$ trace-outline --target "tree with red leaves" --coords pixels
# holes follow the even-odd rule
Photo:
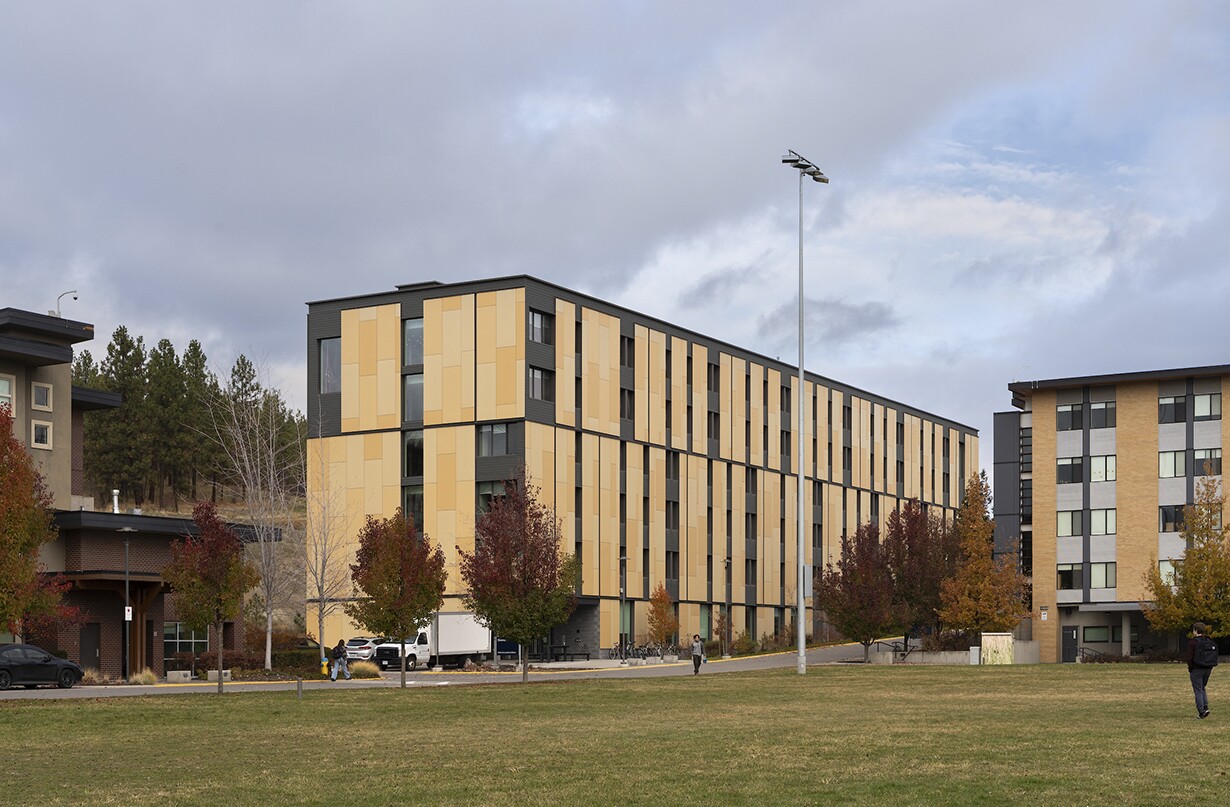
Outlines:
[[[821,583],[816,594],[817,606],[824,611],[826,617],[843,635],[864,645],[864,661],[868,661],[870,645],[878,638],[895,633],[903,628],[909,619],[908,608],[898,595],[889,564],[888,554],[881,543],[878,528],[873,522],[860,525],[853,537],[844,535],[841,542],[841,556],[836,565],[829,563],[821,574]]]
[[[657,648],[660,656],[664,653],[667,646],[677,634],[679,627],[679,621],[675,614],[674,604],[670,594],[663,583],[659,582],[651,594],[647,616],[648,641]]]
[[[539,489],[530,482],[523,469],[519,469],[516,478],[505,483],[504,496],[493,498],[476,523],[476,543],[474,555],[459,549],[461,575],[469,590],[462,598],[479,620],[498,636],[518,643],[525,659],[525,646],[567,620],[575,607],[575,592],[578,568],[575,557],[562,551],[562,533],[557,517],[539,499]],[[528,664],[522,664],[523,682],[528,681]]]
[[[447,573],[443,552],[438,546],[433,548],[427,536],[419,534],[412,519],[408,519],[399,507],[392,518],[380,519],[369,516],[359,536],[359,546],[351,572],[357,598],[343,606],[345,613],[355,622],[374,634],[401,641],[401,659],[405,659],[407,637],[415,637],[442,605]],[[401,687],[406,688],[404,660],[401,667]]]
[[[935,515],[926,513],[917,499],[911,499],[888,516],[883,544],[899,597],[909,611],[907,627],[928,627],[937,634],[941,627],[938,612],[941,605],[940,592],[943,581],[955,575],[960,558],[960,548],[953,530]],[[908,648],[909,633],[907,629],[904,639]]]
[[[61,597],[68,584],[61,576],[48,574],[38,558],[41,545],[53,541],[57,534],[52,513],[53,499],[32,458],[13,432],[13,417],[7,405],[0,405],[0,623],[7,631],[19,635],[44,632],[58,623],[71,618],[76,610],[62,605]]]
[[[213,626],[218,643],[218,692],[223,693],[223,654],[222,642],[224,622],[238,618],[241,612],[244,594],[259,582],[259,575],[255,567],[246,559],[240,537],[219,518],[212,503],[200,502],[194,507],[193,520],[198,529],[198,535],[187,535],[171,544],[171,562],[161,573],[175,595],[175,608],[180,620],[196,631]]]

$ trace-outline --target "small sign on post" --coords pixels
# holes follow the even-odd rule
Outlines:
[[[132,612],[133,610],[131,606],[125,606],[125,613],[124,618],[126,622],[132,622]]]

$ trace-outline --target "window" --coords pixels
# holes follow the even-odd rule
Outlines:
[[[1082,511],[1077,510],[1075,511],[1059,511],[1057,514],[1057,536],[1062,537],[1082,535]]]
[[[424,477],[424,433],[420,430],[405,432],[405,461],[404,476],[409,477]]]
[[[415,528],[421,536],[424,531],[424,485],[410,485],[405,488],[404,512],[406,516],[413,524]]]
[[[492,499],[503,496],[505,493],[504,483],[499,481],[489,481],[485,482],[478,482],[476,486],[477,500],[477,509],[480,514],[486,512]]]
[[[164,627],[164,659],[170,660],[180,653],[200,654],[208,651],[209,647],[207,630],[195,631],[180,622],[165,622]]]
[[[720,414],[716,412],[707,412],[708,425],[707,430],[709,440],[720,440]]]
[[[1196,394],[1193,401],[1194,419],[1198,421],[1209,420],[1221,420],[1221,393],[1212,393],[1210,394]]]
[[[1097,589],[1116,588],[1116,562],[1095,562],[1090,564],[1090,588]]]
[[[635,395],[633,390],[625,389],[620,389],[620,419],[630,421],[635,419]]]
[[[404,376],[404,422],[422,421],[424,417],[423,386],[423,374],[413,374]]]
[[[48,384],[32,382],[31,407],[33,410],[52,412],[52,386]]]
[[[670,451],[666,452],[665,465],[666,479],[672,481],[679,481],[680,477],[680,453],[675,451]]]
[[[1185,460],[1186,452],[1181,450],[1179,451],[1173,451],[1159,452],[1159,478],[1170,478],[1185,476]]]
[[[633,337],[625,336],[620,336],[620,366],[624,368],[631,369],[635,369],[635,342]]]
[[[670,580],[678,580],[680,567],[679,560],[679,552],[667,550],[665,554],[665,577]]]
[[[1111,535],[1116,534],[1117,523],[1117,511],[1114,507],[1109,509],[1095,509],[1090,511],[1090,535]]]
[[[1057,569],[1057,589],[1064,590],[1078,590],[1083,589],[1083,569],[1082,564],[1077,563],[1075,564],[1058,564]]]
[[[1106,401],[1104,402],[1092,402],[1090,405],[1090,427],[1095,429],[1098,428],[1115,428],[1116,424],[1116,401]]]
[[[320,394],[331,394],[341,392],[341,341],[340,337],[319,340],[320,368],[319,390]]]
[[[1164,505],[1159,508],[1159,532],[1177,532],[1182,528],[1184,505]]]
[[[1084,643],[1105,643],[1109,641],[1110,629],[1106,626],[1087,626],[1083,628],[1083,639]]]
[[[677,532],[679,530],[680,516],[680,506],[679,502],[673,501],[665,501],[665,529],[668,531],[673,531]]]
[[[720,389],[720,365],[711,363],[707,365],[707,391],[711,393],[718,393]]]
[[[549,403],[554,401],[554,371],[533,367],[529,367],[529,398]]]
[[[550,314],[531,309],[529,313],[529,339],[534,342],[545,345],[552,345],[554,338],[554,316]]]
[[[1222,449],[1197,449],[1194,453],[1194,475],[1199,476],[1212,475],[1216,476],[1222,473],[1221,467]],[[1206,464],[1209,466],[1207,473],[1205,468]]]
[[[1058,484],[1079,483],[1083,481],[1083,460],[1079,457],[1073,458],[1061,458],[1057,460],[1057,473],[1056,478]]]
[[[502,456],[507,454],[507,424],[486,424],[478,426],[478,457]]]
[[[1173,586],[1176,584],[1175,577],[1177,569],[1182,563],[1181,559],[1164,559],[1158,561],[1159,573],[1163,581],[1167,584]]]
[[[1103,482],[1116,481],[1116,455],[1103,455],[1090,457],[1090,472],[1089,477],[1091,482]]]
[[[1159,423],[1181,423],[1186,422],[1186,396],[1175,396],[1171,397],[1159,397]]]
[[[1057,414],[1056,429],[1060,431],[1082,430],[1083,426],[1083,404],[1057,405]]]
[[[32,421],[31,426],[31,448],[36,448],[50,450],[53,448],[52,441],[52,423],[43,421]]]
[[[424,361],[423,318],[416,319],[408,319],[403,321],[403,365],[408,366],[422,365]]]

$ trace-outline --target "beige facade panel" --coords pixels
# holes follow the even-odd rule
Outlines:
[[[342,378],[341,411],[343,431],[363,431],[396,427],[401,424],[400,401],[400,341],[401,331],[400,308],[397,304],[347,310],[341,313]]]
[[[705,346],[693,343],[692,348],[693,369],[691,381],[692,387],[691,403],[693,411],[693,437],[690,449],[694,454],[707,455],[708,423],[708,352]]]
[[[560,522],[562,539],[566,551],[570,554],[575,553],[576,535],[576,502],[574,493],[577,483],[575,457],[575,432],[569,429],[554,429],[555,450],[553,459],[555,468],[554,477],[554,509]]]
[[[661,332],[650,330],[648,344],[649,373],[648,388],[648,407],[649,441],[656,445],[666,445],[666,351],[667,337]]]
[[[637,441],[644,442],[651,442],[651,400],[652,392],[650,355],[651,351],[650,329],[637,324],[634,329],[634,339],[635,363],[634,372],[636,396],[635,405],[634,434]]]
[[[843,441],[843,418],[844,406],[851,401],[849,396],[834,389],[832,395],[832,417],[830,423],[830,438],[833,446],[832,459],[830,466],[830,480],[837,484],[842,484],[844,476]]]
[[[767,456],[766,467],[773,469],[781,469],[783,450],[781,443],[782,419],[782,392],[781,388],[783,377],[779,370],[769,368],[766,372],[767,390],[767,402],[764,414],[768,441],[765,447]]]
[[[829,389],[822,385],[808,383],[814,390],[815,410],[815,437],[814,441],[815,449],[815,476],[819,479],[826,480],[830,478],[830,473],[828,451],[828,442],[832,433],[828,415],[828,401]]]
[[[682,529],[680,539],[680,600],[707,600],[708,568],[707,479],[707,460],[703,457],[685,454],[681,458],[681,521]]]
[[[458,570],[458,549],[474,552],[475,526],[477,502],[474,463],[476,453],[475,430],[471,424],[461,426],[426,429],[424,435],[425,480],[424,489],[424,518],[427,532],[433,542],[440,546],[445,556],[448,575],[445,594],[456,595],[464,588]]]
[[[540,501],[550,508],[558,510],[556,476],[558,468],[557,459],[559,449],[556,438],[556,429],[549,425],[525,421],[525,455],[526,471],[532,484],[540,489]],[[573,548],[566,544],[565,548],[570,554]]]
[[[560,426],[576,427],[576,354],[576,305],[557,298],[555,308],[556,387],[555,391],[556,403],[556,421]]]
[[[665,478],[665,449],[650,447],[649,500],[649,547],[650,551],[649,586],[651,593],[661,583],[665,583]]]
[[[1033,557],[1033,638],[1039,642],[1041,661],[1060,662],[1059,632],[1061,617],[1056,602],[1057,565],[1056,470],[1055,393],[1050,390],[1037,390],[1033,396],[1033,510],[1034,514],[1032,539]],[[1048,606],[1047,620],[1041,619],[1041,606]],[[1121,490],[1123,483],[1121,476],[1116,488]],[[1156,421],[1156,400],[1153,404],[1154,421]],[[1120,518],[1119,525],[1121,532],[1124,525]]]
[[[733,381],[733,359],[725,353],[719,354],[720,380],[719,407],[720,416],[719,456],[726,460],[734,459],[734,445],[733,436],[737,415],[731,392]]]
[[[750,455],[746,461],[752,466],[763,466],[767,448],[764,441],[764,429],[766,422],[766,414],[764,400],[765,369],[762,365],[752,362],[747,362],[747,371],[751,384],[751,403],[747,416],[751,424],[750,445]]]
[[[641,598],[643,594],[643,581],[645,572],[643,561],[645,516],[644,509],[644,498],[646,494],[644,480],[643,450],[641,446],[631,445],[626,452],[626,471],[625,475],[626,497],[626,559],[625,574],[629,598]]]
[[[781,497],[784,493],[783,486],[784,476],[775,472],[766,472],[758,475],[761,487],[761,534],[766,537],[760,542],[761,551],[760,572],[763,583],[758,593],[758,599],[762,604],[781,605],[781,563],[783,558],[782,509]]]
[[[584,434],[582,438],[582,494],[581,539],[583,547],[597,547],[602,526],[599,509],[603,500],[602,479],[602,468],[600,460],[600,439],[598,435]],[[599,552],[583,553],[581,560],[583,585],[580,593],[584,595],[597,595],[598,589],[600,559]]]
[[[1158,560],[1158,517],[1159,495],[1158,472],[1158,386],[1156,382],[1119,385],[1117,393],[1115,447],[1118,454],[1116,492],[1117,521],[1116,552],[1118,586],[1117,600],[1146,599],[1142,577]],[[1036,481],[1039,475],[1039,461],[1035,450],[1034,472]],[[1035,423],[1046,414],[1035,411]],[[1055,467],[1052,459],[1050,469]]]
[[[523,417],[527,378],[525,351],[527,314],[523,288],[478,293],[475,300],[477,332],[475,350],[476,371],[478,380],[476,417],[480,420],[511,419]]]
[[[604,437],[599,439],[600,497],[598,561],[598,579],[586,584],[585,591],[597,593],[604,597],[619,597],[619,508],[620,490],[619,473],[620,469],[619,454],[620,440]]]
[[[423,396],[424,400],[424,424],[429,425],[473,421],[475,417],[475,355],[475,299],[472,294],[425,300],[423,313],[424,363]],[[479,376],[478,382],[489,390],[497,381],[492,367],[485,370],[487,377]]]
[[[744,587],[747,583],[745,571],[746,554],[745,549],[745,517],[746,513],[745,498],[742,493],[746,488],[746,468],[738,464],[728,465],[731,480],[732,500],[729,506],[730,514],[731,534],[730,538],[731,556],[732,601],[741,603],[745,600]]]
[[[582,308],[583,361],[585,369],[582,387],[583,393],[582,411],[585,430],[611,435],[620,434],[619,419],[619,355],[620,323],[618,318],[587,308]]]

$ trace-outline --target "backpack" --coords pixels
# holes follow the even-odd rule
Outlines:
[[[1217,666],[1219,662],[1218,653],[1218,646],[1214,641],[1205,636],[1201,636],[1196,639],[1197,643],[1193,657],[1193,665],[1197,667],[1206,668],[1211,668]]]

